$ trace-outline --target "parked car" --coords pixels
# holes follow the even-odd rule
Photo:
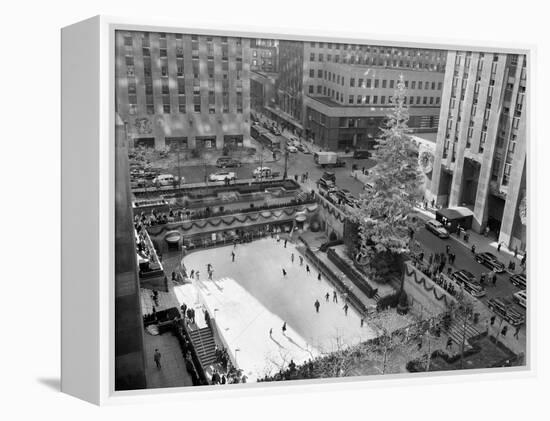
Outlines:
[[[146,180],[141,178],[136,178],[138,179],[132,179],[130,184],[132,189],[139,188],[143,188],[147,186],[147,182]]]
[[[521,306],[525,308],[526,308],[527,301],[527,297],[526,290],[521,290],[523,291],[519,291],[513,294],[514,300]]]
[[[496,256],[488,252],[484,252],[480,253],[475,253],[475,260],[479,263],[491,269],[495,272],[500,273],[504,272],[505,268],[504,264],[499,261]]]
[[[240,161],[234,159],[229,157],[219,157],[216,162],[216,166],[219,168],[240,167],[242,165]]]
[[[290,145],[291,146],[287,146],[286,149],[289,153],[296,153],[298,152],[298,148],[294,146]]]
[[[370,151],[363,149],[358,149],[354,151],[353,156],[354,159],[365,159],[370,158],[371,154]]]
[[[233,181],[237,178],[235,172],[222,171],[218,171],[220,172],[213,173],[209,175],[209,181],[215,182],[222,181],[227,181],[225,180]]]
[[[455,272],[451,275],[451,279],[458,283],[465,291],[474,297],[478,298],[487,294],[485,288],[478,283],[474,275],[468,271],[464,270],[460,270]]]
[[[524,274],[515,274],[510,277],[510,282],[517,287],[524,289],[526,288],[526,275]]]
[[[492,298],[487,301],[487,305],[489,309],[512,325],[515,326],[522,324],[525,320],[524,316],[518,311],[514,307],[510,301],[500,297],[498,298]]]
[[[449,232],[444,227],[442,223],[436,220],[430,220],[425,223],[425,226],[426,230],[436,235],[440,238],[444,239],[449,238]]]

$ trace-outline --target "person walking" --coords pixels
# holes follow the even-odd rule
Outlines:
[[[317,313],[319,313],[320,304],[318,300],[316,300],[314,304],[314,306],[316,310]]]
[[[310,268],[308,264],[306,264],[306,269],[307,275],[310,275]]]
[[[476,248],[475,244],[472,244],[471,249],[472,254],[475,254],[476,250]]]
[[[338,299],[336,290],[334,290],[333,293],[333,301],[334,303],[338,303]]]
[[[284,242],[284,248],[288,247],[287,246],[287,241],[289,240],[285,239]]]
[[[496,317],[494,314],[490,319],[490,325],[493,326],[495,322],[496,318]]]
[[[154,358],[154,360],[158,369],[161,369],[161,354],[158,349],[155,349]]]
[[[318,275],[317,279],[319,280],[317,281],[321,281],[321,274],[319,271]]]
[[[327,302],[329,302],[330,295],[328,291],[325,296],[326,303]]]
[[[293,264],[294,261],[294,257],[295,259],[294,253],[291,253],[291,261]]]
[[[282,269],[282,273],[285,278],[287,274],[287,273],[285,269],[283,267]]]
[[[235,262],[235,252],[233,251],[231,252],[232,262]]]
[[[347,301],[343,307],[345,315],[346,317],[348,312],[349,307],[347,303]]]
[[[287,325],[286,327],[286,322],[284,322],[282,327],[282,331],[283,335],[286,335]]]

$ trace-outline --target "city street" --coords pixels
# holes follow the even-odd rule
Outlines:
[[[480,274],[491,272],[491,270],[485,266],[476,262],[473,257],[472,251],[456,240],[456,236],[452,235],[449,239],[441,239],[428,231],[424,227],[415,233],[415,239],[420,242],[425,254],[425,260],[429,257],[430,253],[438,253],[445,252],[446,245],[450,245],[452,253],[456,254],[456,260],[453,266],[453,271],[463,269],[469,271],[479,279]],[[520,290],[509,282],[510,274],[505,272],[501,274],[497,274],[497,282],[493,288],[492,282],[485,283],[487,294],[480,299],[485,303],[489,298],[502,297],[512,300],[512,294]],[[525,309],[514,302],[514,307],[523,314],[525,314]],[[507,265],[508,261],[503,254],[499,257],[501,262]],[[488,250],[475,250],[480,252]]]

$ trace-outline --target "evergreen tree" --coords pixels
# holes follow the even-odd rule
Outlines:
[[[421,174],[418,167],[417,149],[408,133],[410,132],[407,124],[409,117],[402,74],[392,99],[393,108],[387,119],[377,143],[373,157],[377,164],[372,170],[372,184],[374,188],[362,195],[359,207],[355,210],[354,219],[358,223],[359,243],[355,259],[372,279],[379,282],[387,282],[392,275],[402,274],[403,257],[409,252],[409,246],[420,221],[414,216],[414,206],[421,200]]]

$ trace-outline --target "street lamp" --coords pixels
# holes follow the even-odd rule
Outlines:
[[[288,161],[289,152],[288,149],[285,149],[285,167],[284,171],[283,180],[285,180],[287,179]]]

